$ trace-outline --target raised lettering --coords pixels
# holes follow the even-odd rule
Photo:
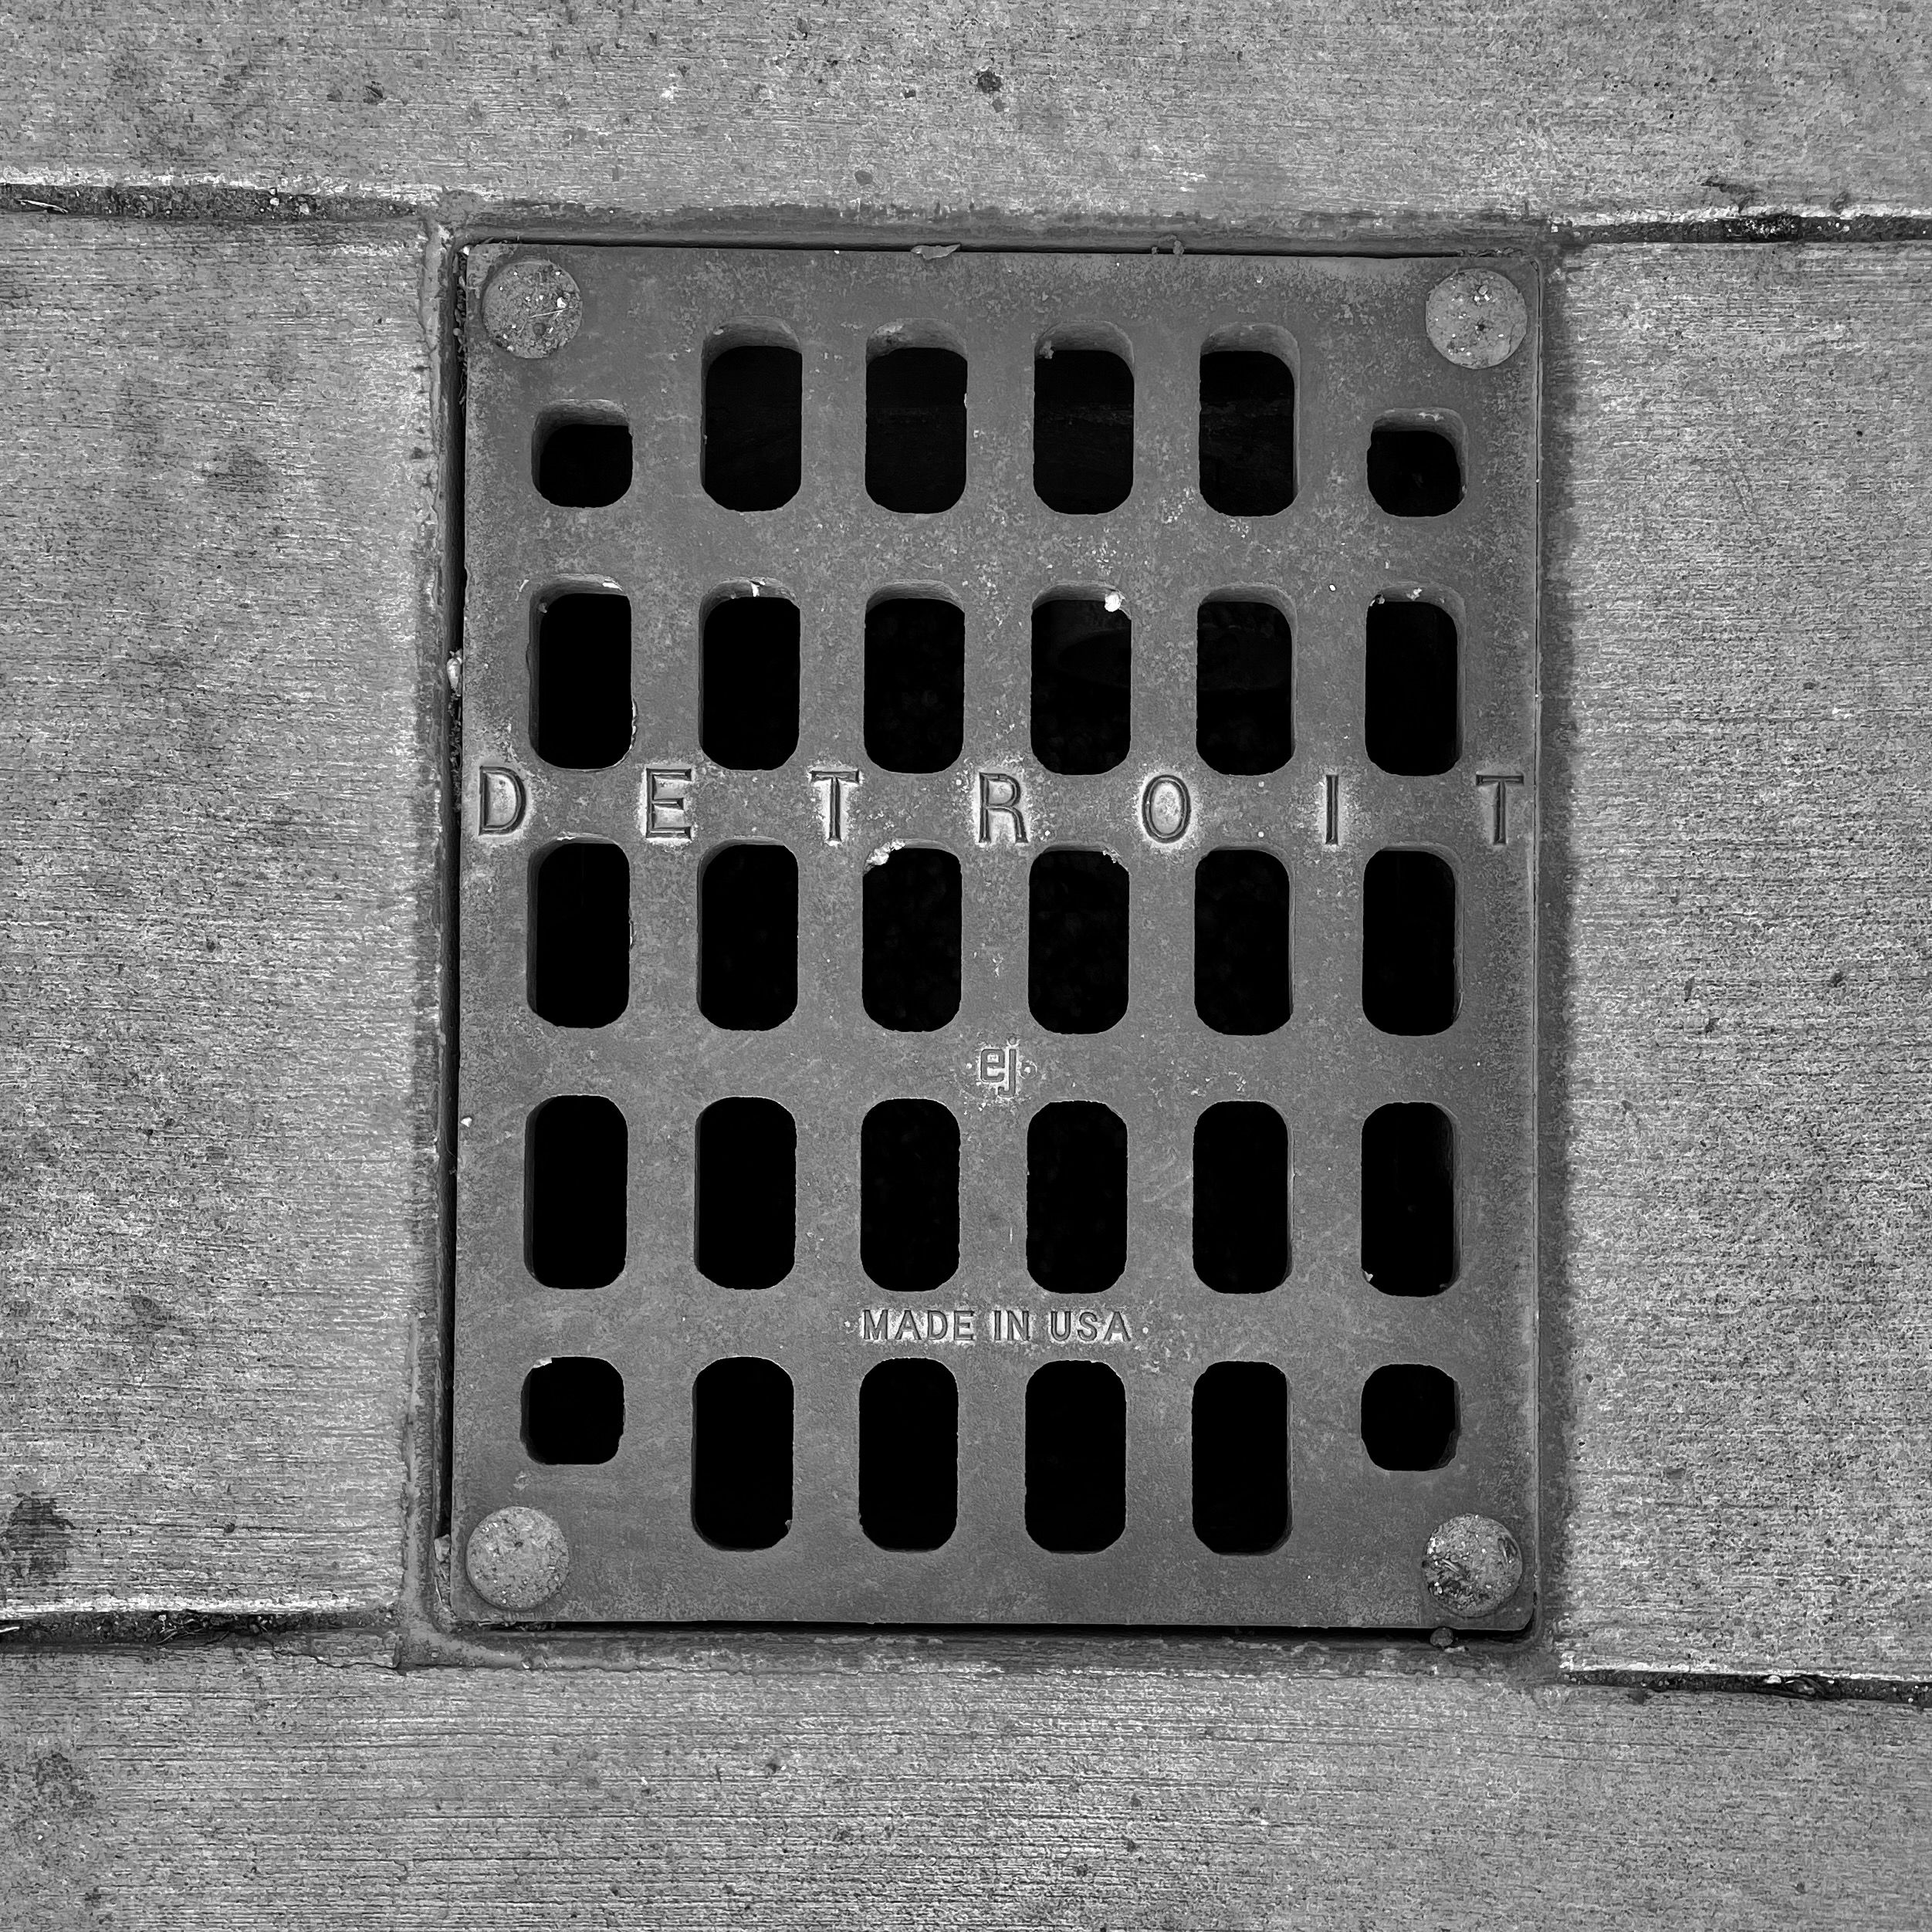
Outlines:
[[[1003,1047],[986,1047],[978,1050],[974,1060],[974,1078],[990,1101],[1004,1101],[1014,1098],[1024,1078],[1038,1072],[1037,1065],[1024,1057],[1017,1040],[1007,1041]]]
[[[944,1342],[949,1338],[949,1317],[947,1311],[935,1308],[926,1314],[925,1339],[929,1342]]]
[[[478,830],[483,835],[504,835],[516,830],[523,821],[527,799],[523,783],[516,774],[506,769],[486,766],[479,769],[480,793]]]
[[[1164,773],[1149,780],[1143,790],[1141,801],[1141,820],[1148,837],[1160,844],[1172,844],[1185,836],[1192,818],[1192,799],[1183,781],[1176,775]]]
[[[1074,1325],[1074,1311],[1070,1309],[1054,1308],[1048,1311],[1047,1325],[1048,1339],[1057,1342],[1066,1342],[1072,1338]]]
[[[647,767],[644,775],[643,801],[644,835],[648,841],[667,844],[688,842],[694,837],[690,793],[695,783],[694,769],[688,766]]]
[[[1495,787],[1492,840],[1494,846],[1504,846],[1508,842],[1507,800],[1508,788],[1513,785],[1521,786],[1526,783],[1524,773],[1477,773],[1474,780],[1478,789],[1491,785]]]
[[[1099,1314],[1089,1307],[1079,1311],[1076,1325],[1077,1338],[1084,1344],[1092,1344],[1099,1339],[1101,1328]]]
[[[1111,1343],[1117,1340],[1128,1345],[1132,1345],[1132,1331],[1118,1311],[1110,1311],[1105,1329],[1100,1338],[1103,1343]]]
[[[955,1309],[952,1314],[953,1339],[959,1344],[970,1345],[976,1343],[976,1311],[970,1308]]]
[[[923,1340],[917,1312],[914,1311],[900,1311],[892,1338],[895,1343],[909,1340],[916,1342]]]
[[[998,771],[981,771],[978,776],[978,842],[983,845],[995,842],[994,820],[1007,820],[1013,844],[1018,845],[1030,842],[1022,808],[1024,790],[1020,780],[1014,774]]]
[[[863,1310],[861,1318],[861,1340],[867,1342],[883,1342],[886,1340],[888,1311],[881,1308]]]
[[[857,787],[864,783],[862,775],[854,769],[842,767],[814,766],[809,770],[809,780],[814,786],[824,785],[824,836],[827,844],[842,844],[844,834],[844,804],[845,787]]]

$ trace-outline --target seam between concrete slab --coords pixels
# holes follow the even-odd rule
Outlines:
[[[343,181],[300,187],[215,176],[117,178],[75,174],[50,178],[0,178],[0,210],[78,217],[256,224],[419,217],[460,244],[472,239],[682,242],[689,245],[901,249],[921,241],[1013,249],[1407,253],[1542,242],[1561,249],[1640,242],[1722,245],[1802,241],[1886,243],[1932,239],[1932,208],[1879,202],[1758,203],[1741,184],[1720,184],[1727,197],[1692,210],[1632,209],[1575,215],[1504,210],[1447,216],[1364,211],[1301,215],[1284,209],[1282,227],[1194,217],[1078,220],[1044,210],[980,208],[889,210],[858,218],[834,208],[766,204],[629,212],[578,203],[489,201],[411,184],[404,196],[371,196]]]

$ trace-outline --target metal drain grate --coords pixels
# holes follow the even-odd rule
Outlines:
[[[475,1619],[1522,1627],[1534,1578],[1535,581],[1538,280],[1524,262],[489,247],[469,258],[453,1497],[455,1606]]]

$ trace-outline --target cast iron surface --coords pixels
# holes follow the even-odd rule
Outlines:
[[[1446,1620],[1421,1580],[1431,1530],[1464,1512],[1497,1518],[1521,1541],[1530,1582],[1474,1628],[1520,1629],[1533,1612],[1538,283],[1531,265],[1497,261],[1529,302],[1528,338],[1500,367],[1460,368],[1430,346],[1423,312],[1453,260],[546,249],[475,250],[469,262],[452,1519],[458,1614],[505,1622],[462,1575],[469,1531],[504,1505],[540,1508],[568,1537],[568,1581],[530,1619],[1424,1626]],[[524,1261],[525,1123],[546,1098],[608,1096],[628,1121],[628,1244],[623,1272],[594,1291],[540,1286]],[[1027,1132],[1035,1108],[1069,1098],[1104,1101],[1128,1127],[1128,1254],[1123,1277],[1098,1296],[1048,1295],[1026,1270]],[[870,1106],[903,1095],[939,1100],[962,1124],[959,1270],[936,1292],[895,1297],[868,1281],[859,1257],[859,1127]],[[715,1286],[693,1261],[694,1123],[715,1099],[776,1098],[798,1122],[797,1264],[780,1284],[756,1292]],[[1027,1377],[1060,1356],[1106,1360],[1127,1389],[1126,1527],[1104,1551],[1051,1555],[1027,1535],[1023,1440]],[[793,1518],[774,1548],[718,1550],[691,1520],[692,1383],[709,1362],[743,1355],[779,1363],[795,1391]],[[959,1389],[958,1527],[936,1551],[878,1549],[858,1521],[858,1386],[873,1364],[896,1355],[942,1359]],[[968,357],[969,477],[959,504],[929,516],[883,510],[864,491],[867,341],[892,323],[938,324]],[[631,866],[629,1006],[604,1028],[552,1027],[526,1003],[528,878],[540,852],[577,837],[620,844]],[[1192,1132],[1201,1110],[1222,1099],[1268,1101],[1291,1135],[1292,1271],[1269,1294],[1214,1294],[1192,1267]],[[1189,1406],[1196,1377],[1222,1361],[1271,1362],[1287,1379],[1292,1528],[1271,1552],[1217,1555],[1192,1529]],[[696,1006],[698,875],[709,853],[742,840],[782,842],[799,865],[797,1009],[769,1032],[721,1031]],[[1134,489],[1117,510],[1085,517],[1048,510],[1032,489],[1032,367],[1041,337],[1081,324],[1120,331],[1135,364]],[[1437,1296],[1381,1294],[1359,1264],[1361,1123],[1379,1105],[1419,1099],[1442,1106],[1457,1130],[1460,1274]],[[546,767],[529,737],[533,603],[567,587],[616,587],[631,600],[636,729],[628,756],[601,771]],[[883,590],[941,590],[966,612],[965,743],[958,766],[931,777],[874,769],[862,739],[864,613]],[[1129,1007],[1105,1034],[1046,1033],[1027,1007],[1027,870],[1040,854],[1067,847],[1109,852],[1130,875]],[[936,1032],[886,1031],[861,1006],[860,902],[868,861],[898,840],[956,852],[963,873],[962,1006]],[[719,328],[780,323],[803,352],[803,482],[782,509],[746,514],[713,503],[701,482],[703,351]],[[1030,734],[1030,611],[1044,594],[1118,594],[1132,621],[1132,750],[1112,772],[1071,777],[1040,767]],[[699,613],[714,592],[755,584],[791,597],[801,613],[800,740],[781,770],[724,771],[699,752]],[[1211,1032],[1193,1003],[1194,867],[1221,846],[1265,847],[1286,864],[1292,892],[1293,1017],[1261,1037]],[[1210,335],[1257,324],[1283,332],[1296,373],[1297,497],[1274,516],[1221,516],[1198,492],[1198,357]],[[1461,1004],[1446,1030],[1413,1038],[1376,1031],[1361,1003],[1362,870],[1386,846],[1437,851],[1456,874]],[[1272,597],[1293,624],[1295,749],[1278,772],[1234,778],[1207,768],[1195,747],[1196,612],[1203,597],[1232,590]],[[1372,600],[1419,591],[1453,611],[1461,634],[1461,757],[1439,777],[1387,776],[1363,746],[1364,614]],[[604,1464],[540,1465],[519,1439],[520,1389],[532,1365],[556,1356],[600,1356],[624,1378],[624,1439]],[[532,431],[545,410],[589,403],[621,410],[634,439],[632,486],[608,508],[557,508],[533,486]],[[1453,1459],[1425,1472],[1375,1467],[1358,1428],[1363,1382],[1385,1363],[1430,1363],[1460,1388]],[[1445,423],[1463,448],[1464,497],[1443,516],[1391,517],[1370,498],[1364,465],[1372,426],[1389,416]],[[547,358],[513,357],[490,340],[478,297],[492,270],[523,253],[560,263],[582,291],[582,325]],[[689,767],[689,840],[645,837],[646,769]],[[1029,842],[980,841],[980,773],[1019,781]],[[1171,844],[1149,835],[1142,793],[1162,773],[1185,786],[1192,817]],[[527,803],[513,831],[481,829],[488,771],[514,773]],[[827,839],[825,767],[854,770],[837,843]],[[913,1341],[901,1311],[948,1312],[945,1342]],[[1031,1340],[994,1339],[993,1309],[1027,1311]],[[1492,773],[1521,773],[1499,844]],[[1111,1342],[1054,1333],[1090,1309]]]

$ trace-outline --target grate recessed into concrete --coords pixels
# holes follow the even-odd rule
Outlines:
[[[1522,1628],[1533,1612],[1538,276],[1522,261],[485,247],[469,257],[452,1514],[455,1608],[475,1619]]]

